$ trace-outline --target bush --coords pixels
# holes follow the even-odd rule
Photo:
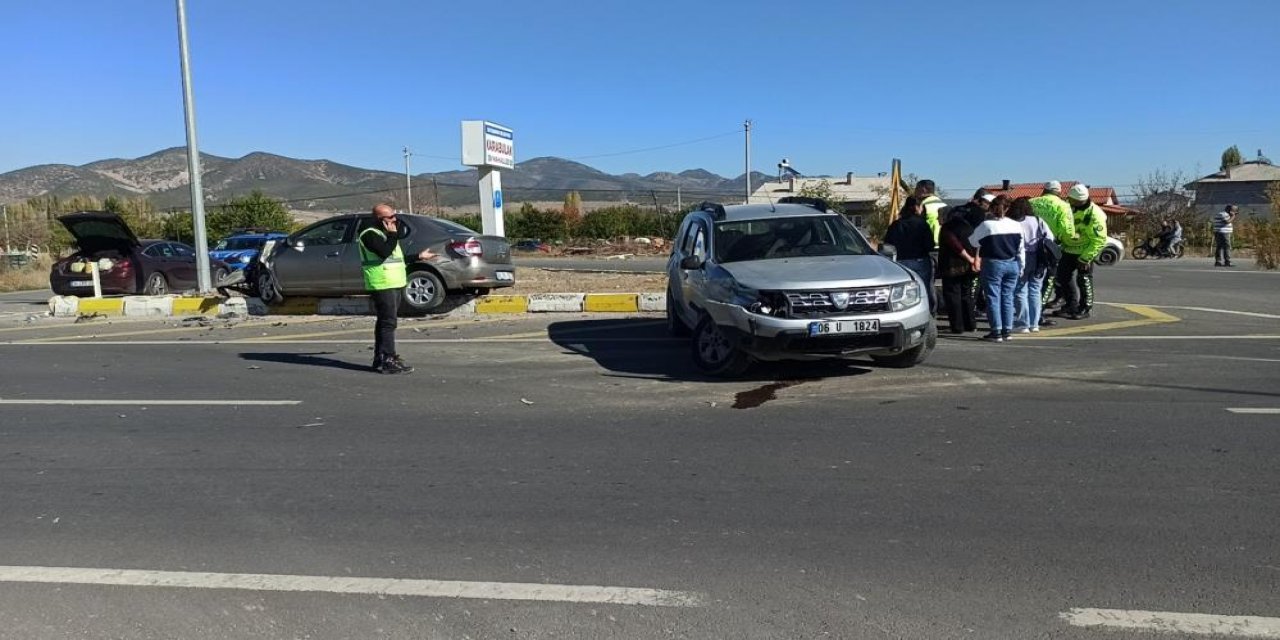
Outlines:
[[[535,239],[544,241],[568,239],[571,228],[569,219],[563,212],[556,210],[540,210],[529,203],[524,203],[517,214],[508,220],[506,236],[517,239]]]

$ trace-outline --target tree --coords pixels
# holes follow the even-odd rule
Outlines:
[[[1220,170],[1225,170],[1243,164],[1243,158],[1237,146],[1234,145],[1224,151],[1221,157],[1221,165]]]
[[[575,223],[581,220],[583,215],[582,206],[582,200],[580,194],[576,191],[570,191],[565,198],[563,208],[563,212],[566,219],[571,223]]]
[[[810,182],[803,185],[796,194],[802,197],[817,198],[823,200],[832,206],[838,205],[832,184],[826,179],[816,182]]]
[[[235,198],[224,204],[218,206],[216,211],[209,215],[207,221],[208,239],[213,242],[242,229],[259,228],[270,231],[282,231],[287,232],[293,229],[294,223],[293,215],[281,203],[258,190],[254,190],[250,195]]]
[[[1157,169],[1138,179],[1135,190],[1138,201],[1135,208],[1141,212],[1134,220],[1118,220],[1112,226],[1113,231],[1130,231],[1130,244],[1140,242],[1142,238],[1133,235],[1151,236],[1159,233],[1163,220],[1174,219],[1182,225],[1186,246],[1207,247],[1210,241],[1209,229],[1203,216],[1196,211],[1190,198],[1183,192],[1183,186],[1190,178],[1181,171]]]

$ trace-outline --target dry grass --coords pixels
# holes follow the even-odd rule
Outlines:
[[[1252,245],[1256,264],[1260,269],[1273,270],[1280,268],[1280,220],[1273,221],[1260,221],[1251,223]]]
[[[581,292],[598,293],[656,293],[665,291],[667,282],[666,274],[644,273],[600,273],[557,271],[531,268],[519,268],[517,273],[515,286],[495,291],[495,293],[518,295],[538,293],[577,293]]]
[[[0,265],[0,292],[7,292],[27,290],[40,290],[47,289],[49,285],[49,278],[50,260],[41,258],[34,261],[26,266],[12,269]]]

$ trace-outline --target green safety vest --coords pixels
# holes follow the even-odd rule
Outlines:
[[[1074,215],[1070,205],[1058,195],[1048,193],[1030,200],[1030,204],[1035,215],[1045,222],[1054,235],[1059,244],[1072,242],[1076,235]]]
[[[941,224],[940,217],[940,210],[948,206],[942,199],[935,195],[930,195],[923,200],[922,204],[924,211],[924,217],[928,226],[932,231],[935,247],[939,240]]]
[[[360,233],[360,239],[357,243],[360,251],[363,278],[366,291],[379,291],[389,289],[404,288],[407,284],[407,272],[403,254],[398,243],[392,254],[384,260],[375,254],[367,250],[363,242],[363,236],[371,232],[378,234],[385,240],[387,235],[380,229],[371,227]]]
[[[1107,233],[1107,214],[1095,204],[1091,203],[1087,208],[1073,212],[1075,237],[1061,243],[1064,252],[1070,254],[1079,256],[1081,260],[1090,261],[1096,259],[1106,245]]]

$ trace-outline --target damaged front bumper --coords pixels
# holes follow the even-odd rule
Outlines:
[[[707,301],[705,310],[730,338],[734,345],[760,360],[820,359],[861,355],[893,355],[923,344],[932,321],[927,303],[920,303],[902,311],[825,317],[819,321],[862,320],[879,320],[879,331],[871,333],[810,336],[810,323],[820,320],[783,318],[755,313],[737,304]]]

